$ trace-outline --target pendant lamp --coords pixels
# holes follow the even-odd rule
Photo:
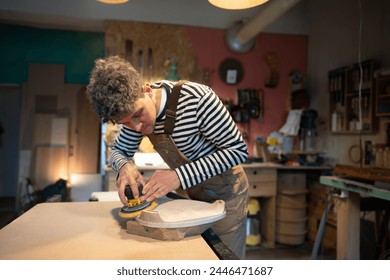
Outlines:
[[[211,4],[215,6],[223,9],[234,10],[238,10],[251,8],[262,4],[268,1],[269,0],[208,0]]]
[[[96,1],[108,4],[120,4],[128,2],[130,0],[98,0]]]

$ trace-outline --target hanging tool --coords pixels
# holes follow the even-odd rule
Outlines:
[[[148,63],[147,61],[148,65],[148,82],[150,83],[152,82],[153,70],[153,59],[152,48],[148,48]]]
[[[134,218],[140,215],[143,210],[152,210],[158,205],[156,201],[151,202],[143,201],[142,201],[140,197],[136,198],[134,198],[134,196],[129,186],[126,186],[125,190],[125,194],[128,200],[128,203],[122,207],[119,213],[119,217],[120,216],[123,218]],[[142,194],[142,190],[143,188],[142,184],[138,184],[138,190],[139,194]]]
[[[128,62],[132,63],[133,61],[133,41],[131,40],[126,40],[125,43],[125,57]]]
[[[139,68],[141,79],[142,80],[143,80],[144,70],[144,55],[143,50],[139,50],[138,53],[138,62]]]
[[[265,86],[269,88],[273,88],[277,87],[279,80],[279,73],[277,69],[278,63],[276,53],[269,52],[271,53],[267,53],[265,57],[266,59],[266,61],[270,69],[271,73],[269,78],[267,78],[265,85]]]

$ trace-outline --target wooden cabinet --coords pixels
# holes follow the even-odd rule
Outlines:
[[[377,73],[375,81],[376,85],[376,115],[379,117],[386,116],[390,116],[390,70],[386,71],[388,72],[379,72]]]
[[[328,72],[329,110],[329,116],[330,132],[335,134],[340,133],[373,133],[377,131],[378,127],[378,123],[375,111],[375,100],[376,93],[373,73],[377,68],[375,61],[369,60],[361,63],[335,69]]]
[[[276,168],[271,168],[271,169],[259,167],[245,167],[245,172],[247,176],[250,185],[249,194],[252,197],[267,197],[276,195],[276,188],[277,184],[276,180],[277,176],[277,172]]]
[[[263,237],[263,245],[267,248],[275,248],[275,214],[276,204],[277,182],[277,167],[269,167],[261,165],[255,164],[249,164],[244,166],[244,169],[248,179],[250,187],[249,190],[249,195],[252,197],[263,197],[264,199],[261,208],[261,217],[262,223],[261,230],[261,234]]]

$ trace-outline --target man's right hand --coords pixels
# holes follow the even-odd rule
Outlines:
[[[136,198],[143,194],[138,194],[138,182],[145,186],[145,182],[143,177],[138,170],[135,165],[129,162],[130,163],[125,164],[120,170],[116,181],[116,185],[118,189],[118,194],[120,199],[123,204],[127,204],[128,200],[126,196],[125,195],[125,187],[128,186],[131,188],[134,198]]]

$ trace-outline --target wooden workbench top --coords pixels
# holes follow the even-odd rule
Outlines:
[[[116,202],[66,202],[64,203],[46,203],[38,204],[8,225],[0,230],[0,259],[14,260],[19,259],[29,260],[33,259],[46,260],[109,260],[135,259],[140,260],[160,260],[164,259],[173,260],[182,259],[186,260],[195,259],[214,260],[218,258],[201,236],[192,237],[177,241],[162,241],[129,234],[126,230],[126,220],[119,217],[118,212],[121,206]]]

